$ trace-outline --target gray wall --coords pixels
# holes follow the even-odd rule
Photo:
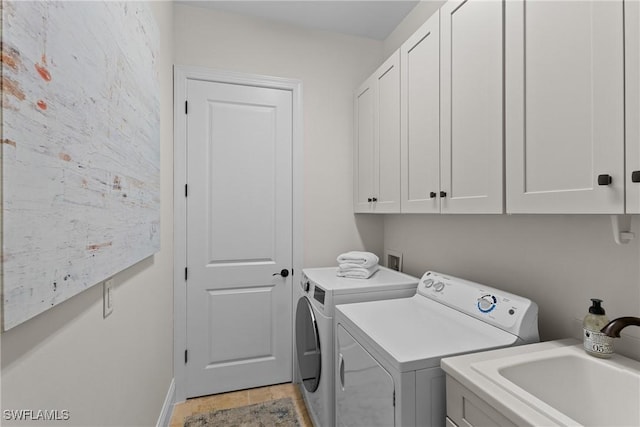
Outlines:
[[[385,218],[385,247],[403,252],[405,272],[419,276],[429,269],[476,281],[528,297],[537,303],[540,309],[539,325],[542,340],[580,336],[579,322],[587,312],[591,298],[601,298],[610,318],[627,315],[640,317],[640,250],[639,239],[623,246],[615,245],[609,215],[416,215],[390,215]],[[622,352],[640,357],[640,328],[626,328],[623,342],[616,343]],[[633,230],[639,237],[638,218],[634,218]]]
[[[172,379],[172,336],[173,214],[172,191],[173,186],[172,105],[172,6],[170,2],[155,2],[151,5],[160,30],[160,58],[159,62],[161,117],[161,252],[116,275],[114,312],[103,320],[102,305],[102,285],[97,285],[42,314],[0,335],[1,347],[2,409],[69,410],[70,422],[51,423],[58,425],[93,426],[155,426]],[[50,424],[41,421],[16,425]],[[3,419],[2,425],[12,425]]]

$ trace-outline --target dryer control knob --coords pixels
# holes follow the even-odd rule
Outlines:
[[[439,282],[434,285],[434,290],[437,292],[441,292],[444,288],[445,286],[443,282]]]
[[[434,281],[433,279],[427,279],[423,281],[425,288],[429,288],[433,285]]]

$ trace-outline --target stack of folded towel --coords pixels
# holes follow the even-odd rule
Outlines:
[[[339,264],[337,275],[339,277],[354,278],[367,279],[373,275],[379,268],[379,258],[374,254],[369,252],[351,251],[338,256],[337,260]]]

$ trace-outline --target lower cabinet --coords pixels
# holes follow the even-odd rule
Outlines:
[[[468,426],[472,427],[476,426],[514,427],[518,426],[498,411],[454,379],[447,375],[446,379],[447,421],[446,419],[447,426],[454,426],[459,427]]]

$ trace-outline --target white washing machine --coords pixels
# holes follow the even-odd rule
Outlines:
[[[445,388],[445,375],[440,366],[440,359],[449,356],[535,342],[539,341],[537,322],[538,306],[530,300],[490,287],[434,272],[426,272],[421,279],[415,296],[399,300],[387,300],[341,305],[336,308],[336,422],[336,426],[444,426],[446,415]]]
[[[296,337],[296,363],[301,382],[300,387],[314,424],[319,427],[333,426],[335,420],[334,399],[334,315],[335,305],[339,304],[397,298],[407,298],[415,295],[418,279],[408,275],[382,267],[370,279],[357,279],[336,277],[337,267],[304,269],[297,303],[295,331]]]

